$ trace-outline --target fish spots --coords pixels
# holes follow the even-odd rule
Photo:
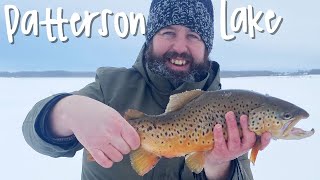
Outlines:
[[[152,126],[149,126],[147,129],[147,131],[151,131],[152,130]]]

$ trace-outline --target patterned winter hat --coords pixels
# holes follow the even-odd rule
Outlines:
[[[148,19],[147,25],[146,40],[147,44],[151,41],[153,36],[162,28],[171,25],[183,25],[189,28],[193,31],[198,33],[201,37],[205,44],[209,52],[211,51],[213,42],[214,34],[214,24],[213,9],[211,0],[153,0],[151,4]]]

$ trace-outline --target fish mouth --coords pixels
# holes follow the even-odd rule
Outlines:
[[[284,131],[282,136],[281,139],[286,139],[288,140],[293,139],[297,139],[295,140],[306,138],[312,136],[315,132],[316,131],[312,128],[310,131],[306,131],[300,128],[293,127],[302,119],[305,119],[309,116],[299,116],[293,120],[288,122],[283,126],[282,130]]]

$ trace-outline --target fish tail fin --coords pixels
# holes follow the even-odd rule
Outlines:
[[[259,151],[261,146],[261,138],[258,136],[256,141],[252,149],[251,150],[250,156],[250,160],[254,166],[255,164],[255,162]]]
[[[204,152],[193,152],[195,153],[188,154],[185,158],[186,163],[188,167],[192,172],[197,173],[197,174],[201,172],[204,166],[205,160]]]
[[[146,116],[144,113],[137,110],[132,109],[128,109],[125,113],[124,117],[127,121],[128,120],[140,118]]]
[[[147,151],[141,147],[131,153],[130,156],[131,164],[134,170],[141,176],[142,176],[151,170],[158,162],[160,158],[160,157]]]
[[[83,150],[86,151],[87,155],[87,160],[90,161],[95,161],[95,160],[88,150],[86,149]]]

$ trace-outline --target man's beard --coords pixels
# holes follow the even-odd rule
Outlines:
[[[163,56],[157,56],[153,53],[152,44],[149,44],[145,53],[145,61],[150,71],[169,80],[173,85],[175,87],[177,87],[181,85],[185,82],[198,82],[202,80],[207,76],[210,66],[209,58],[208,57],[208,53],[206,53],[204,60],[200,61],[203,63],[195,63],[195,62],[192,56],[186,53],[184,53],[180,54],[174,51],[170,51],[166,52]],[[184,59],[190,63],[190,65],[189,70],[185,71],[176,71],[169,68],[166,64],[166,63],[169,59],[175,59],[179,57]]]

